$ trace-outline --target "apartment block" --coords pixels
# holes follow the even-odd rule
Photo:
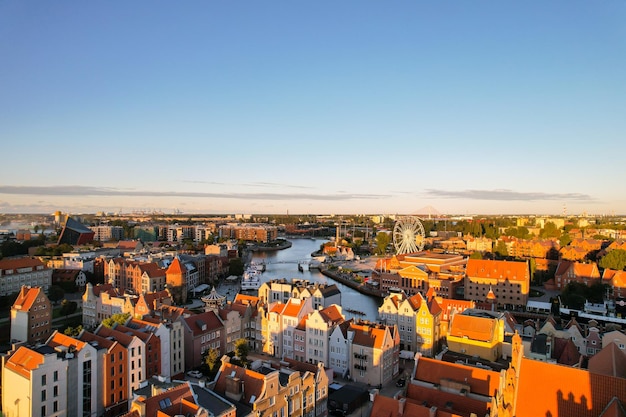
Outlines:
[[[48,339],[52,332],[52,307],[51,303],[41,287],[29,287],[23,286],[20,291],[18,296],[11,309],[11,342],[26,342],[30,344],[40,343]]]
[[[52,269],[46,267],[42,261],[34,258],[21,257],[19,258],[10,258],[0,259],[0,296],[10,295],[19,292],[22,286],[41,287],[46,293],[52,283]]]

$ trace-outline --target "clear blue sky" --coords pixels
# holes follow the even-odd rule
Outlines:
[[[622,0],[590,1],[283,1],[0,1],[0,212],[51,212],[58,209],[74,213],[136,209],[212,213],[415,213],[427,205],[447,214],[561,213],[565,204],[569,214],[626,214],[626,3]]]

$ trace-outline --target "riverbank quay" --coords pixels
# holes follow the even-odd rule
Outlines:
[[[292,242],[287,240],[283,240],[277,243],[261,244],[256,244],[249,247],[249,250],[253,252],[260,252],[275,251],[287,249],[292,247]]]
[[[324,275],[353,289],[365,295],[371,296],[379,299],[383,299],[384,297],[380,291],[371,287],[364,283],[360,283],[353,280],[351,274],[338,271],[332,270],[326,267],[320,267],[320,272]]]

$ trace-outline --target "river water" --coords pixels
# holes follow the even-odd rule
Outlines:
[[[277,251],[261,252],[254,252],[252,259],[256,263],[265,262],[266,270],[262,275],[261,281],[266,282],[273,279],[280,279],[284,278],[289,281],[294,278],[304,279],[313,282],[331,284],[336,284],[341,292],[341,302],[346,319],[353,318],[357,319],[361,318],[376,321],[378,314],[378,308],[381,303],[378,299],[361,293],[334,280],[322,274],[316,269],[309,270],[305,268],[301,273],[298,269],[298,263],[309,261],[313,252],[317,251],[326,240],[322,239],[298,238],[289,240],[292,244],[291,248]],[[364,312],[366,316],[356,315],[345,310],[352,309]]]

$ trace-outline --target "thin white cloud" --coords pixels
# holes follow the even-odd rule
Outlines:
[[[585,201],[590,201],[594,199],[590,195],[581,193],[554,193],[532,192],[519,192],[505,189],[487,190],[461,190],[459,191],[449,190],[426,189],[427,197],[442,198],[480,200],[505,201],[539,201],[562,200]]]
[[[236,183],[230,183],[209,181],[197,180],[183,180],[182,182],[186,183],[203,184],[213,185],[228,186],[238,186],[259,187],[282,188],[307,189],[314,189],[314,187],[297,185],[276,183],[266,182],[260,182],[244,183],[240,184]]]
[[[306,200],[329,201],[338,201],[362,199],[379,199],[388,198],[390,195],[380,194],[367,194],[345,193],[328,194],[296,193],[285,194],[279,193],[229,193],[173,191],[143,191],[131,189],[122,189],[107,187],[73,186],[0,186],[0,194],[48,196],[99,196],[114,197],[118,196],[131,197],[176,197],[205,198],[237,199],[252,200]]]

